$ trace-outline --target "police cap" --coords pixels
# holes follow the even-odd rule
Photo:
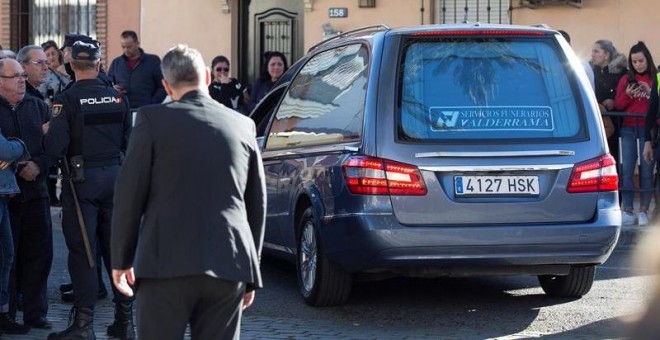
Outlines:
[[[86,35],[71,33],[73,34],[66,34],[65,37],[64,42],[60,50],[64,50],[65,47],[72,47],[75,42],[78,41],[87,41],[92,40],[92,38]]]
[[[72,49],[72,60],[83,60],[96,61],[100,59],[100,43],[95,40],[89,40],[87,41],[77,41],[73,44]]]

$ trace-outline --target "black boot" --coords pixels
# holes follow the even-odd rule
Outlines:
[[[107,328],[107,335],[115,338],[124,339],[135,339],[135,330],[133,322],[132,302],[119,302],[115,304],[115,318],[114,323]]]
[[[93,310],[89,308],[77,307],[73,307],[71,312],[76,314],[69,327],[63,331],[49,334],[48,336],[48,340],[72,340],[76,339],[80,340],[84,339],[89,340],[96,340],[93,330]]]
[[[17,323],[13,317],[7,313],[0,313],[0,332],[8,334],[27,334],[31,327],[21,324]]]

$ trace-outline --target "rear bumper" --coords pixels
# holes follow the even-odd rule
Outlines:
[[[325,218],[322,223],[322,238],[326,256],[349,272],[372,272],[387,271],[403,273],[418,271],[450,276],[498,274],[565,274],[571,265],[583,265],[600,264],[606,261],[615,247],[620,231],[620,210],[599,210],[596,220],[585,224],[465,226],[458,227],[446,226],[418,226],[412,227],[401,225],[393,215],[349,215],[338,217]]]

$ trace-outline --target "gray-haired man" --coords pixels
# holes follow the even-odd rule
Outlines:
[[[112,229],[112,248],[113,282],[123,293],[133,294],[129,284],[139,281],[137,301],[138,339],[181,339],[189,322],[193,338],[204,339],[239,338],[241,311],[252,303],[255,289],[262,286],[259,258],[263,242],[266,203],[264,174],[253,121],[213,100],[208,93],[210,74],[197,50],[179,44],[165,55],[162,62],[164,88],[174,101],[165,104],[140,107],[124,163],[117,180]]]

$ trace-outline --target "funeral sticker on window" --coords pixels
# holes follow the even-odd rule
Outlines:
[[[549,106],[491,106],[487,107],[429,107],[429,116],[432,131],[554,131],[554,122],[552,110]]]

